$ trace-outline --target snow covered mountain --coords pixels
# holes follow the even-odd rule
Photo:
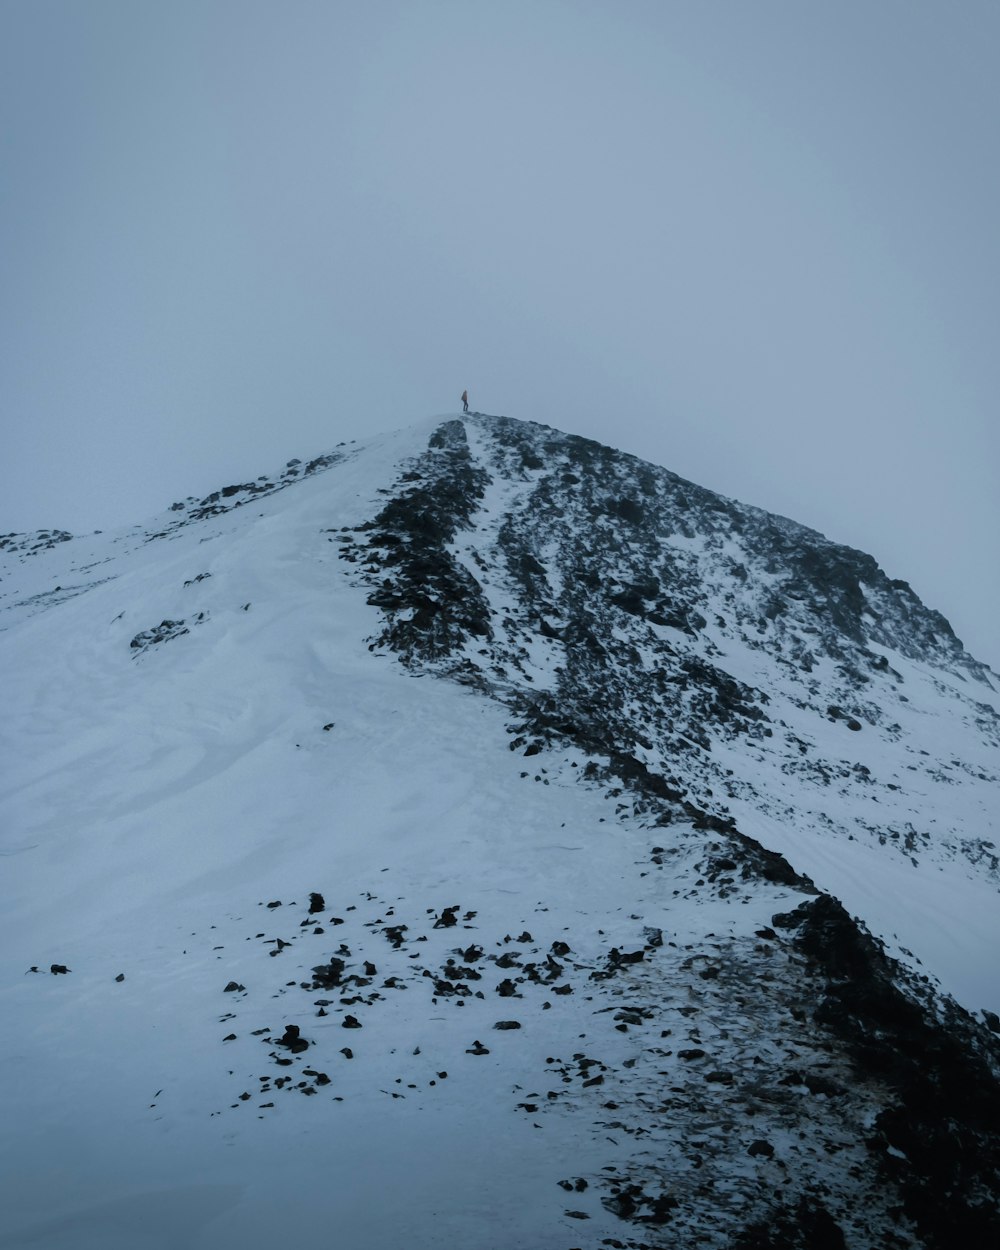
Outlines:
[[[1000,1187],[1000,860],[996,845],[1000,678],[967,654],[946,621],[864,554],[594,442],[529,423],[473,414],[435,420],[174,506],[152,523],[108,535],[0,535],[0,659],[4,696],[0,805],[3,1196],[0,1247],[267,1247],[310,1239],[350,1248],[793,1247],[993,1247]]]

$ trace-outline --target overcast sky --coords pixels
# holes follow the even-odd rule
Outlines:
[[[0,532],[58,526],[77,532],[139,521],[172,502],[434,413],[454,411],[466,386],[474,409],[545,422],[630,450],[723,493],[787,515],[868,552],[946,615],[971,650],[1000,669],[1000,442],[996,428],[1000,378],[1000,3],[906,0],[705,0],[310,2],[303,0],[0,0]]]

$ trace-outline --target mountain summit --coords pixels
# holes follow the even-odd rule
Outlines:
[[[995,833],[1000,678],[966,652],[946,621],[864,554],[610,448],[545,426],[475,413],[438,419],[175,504],[151,523],[88,538],[56,531],[0,537],[0,648],[5,694],[0,821],[4,890],[0,974],[4,1011],[5,1247],[262,1247],[311,1239],[352,1247],[705,1247],[735,1250],[992,1246],[1000,1235],[999,863]]]

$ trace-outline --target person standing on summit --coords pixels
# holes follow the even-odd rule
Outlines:
[[[461,400],[463,405],[463,412],[467,413],[469,411],[468,400],[468,394],[467,389],[462,392]]]

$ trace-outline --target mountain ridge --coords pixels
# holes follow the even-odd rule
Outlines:
[[[435,420],[180,504],[145,527],[1,552],[0,638],[10,700],[3,749],[19,775],[0,790],[8,884],[0,988],[18,1033],[4,1064],[11,1229],[0,1245],[179,1245],[180,1211],[206,1208],[188,1244],[269,1246],[277,1236],[330,1236],[361,1246],[422,1245],[509,1246],[928,1247],[989,1244],[997,1229],[1000,1055],[990,969],[998,868],[989,840],[996,746],[995,685],[939,618],[864,556],[608,448],[541,426],[476,414]],[[30,1175],[53,1156],[73,1182],[46,1224]],[[106,1175],[67,1159],[58,1142],[90,1134]],[[165,1206],[160,1228],[136,1227],[128,1204],[143,1191]],[[333,1190],[335,1212],[309,1201],[318,1184]]]
[[[949,621],[938,610],[926,607],[905,580],[888,578],[870,554],[828,538],[825,534],[794,519],[721,494],[634,455],[577,435],[560,435],[576,447],[598,450],[646,472],[651,470],[710,502],[708,506],[758,517],[778,531],[785,531],[789,539],[806,539],[837,554],[843,561],[865,567],[894,590],[903,593],[937,630],[964,652],[964,665],[990,686],[988,674],[1000,685],[1000,677],[985,664],[971,657],[956,637]],[[250,482],[232,483],[199,498],[192,496],[172,504],[164,511],[174,514],[171,525],[154,527],[150,537],[162,537],[181,524],[217,515],[285,489],[340,461],[364,444],[339,442],[335,450],[306,459],[293,458],[277,473],[262,475]],[[550,438],[561,433],[553,427],[536,422],[478,413],[433,416],[406,428],[433,431],[464,428],[464,422],[487,421]],[[55,528],[24,532],[13,531],[0,535],[0,553],[33,555],[70,540],[90,537]],[[152,524],[159,513],[138,524],[113,529],[114,534]],[[532,456],[525,443],[525,455]]]

